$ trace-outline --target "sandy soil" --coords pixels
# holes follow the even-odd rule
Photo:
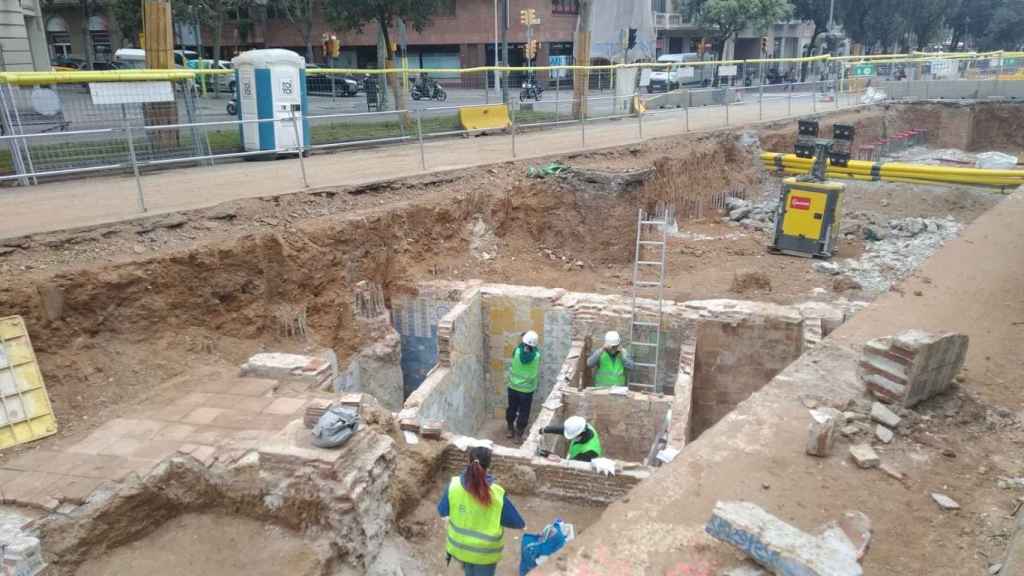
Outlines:
[[[283,574],[302,576],[313,576],[321,573],[320,563],[301,537],[283,528],[240,517],[203,514],[187,514],[170,521],[145,538],[119,548],[100,558],[88,561],[77,570],[77,576],[103,576],[115,574],[125,576],[179,576],[187,574],[216,574],[220,576],[277,576]]]
[[[402,522],[399,529],[413,545],[413,553],[419,561],[424,574],[431,576],[445,574],[462,574],[461,567],[454,560],[451,566],[446,566],[444,544],[446,532],[446,522],[437,516],[436,507],[444,486],[438,482],[436,487],[414,512]],[[583,532],[598,519],[604,508],[581,506],[538,497],[513,495],[509,497],[527,522],[526,532],[537,533],[557,518],[574,525],[578,534]],[[520,553],[522,531],[507,530],[505,534],[505,555],[496,572],[500,576],[517,576]]]

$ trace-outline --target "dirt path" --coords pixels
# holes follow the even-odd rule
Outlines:
[[[116,574],[122,576],[180,576],[190,574],[216,574],[220,576],[276,576],[284,574],[299,576],[314,576],[322,572],[315,554],[299,536],[279,527],[235,516],[230,517],[204,514],[186,514],[167,522],[145,538],[116,549],[104,556],[84,563],[76,572],[76,576],[102,576]]]
[[[30,187],[0,189],[0,239],[54,230],[115,222],[139,217],[136,181],[131,177],[109,176],[69,180]],[[142,185],[150,215],[206,207],[234,199],[272,196],[303,190],[299,163],[295,158],[269,162],[237,162],[212,167],[175,169],[143,176]],[[405,144],[312,156],[304,162],[311,187],[355,185],[424,173],[418,145]],[[766,101],[763,111],[749,104],[731,106],[727,121],[725,109],[717,107],[691,109],[688,121],[683,111],[673,110],[649,114],[643,122],[643,139],[677,135],[687,130],[700,131],[743,125],[812,113],[811,98],[795,98],[791,107],[785,101]],[[632,119],[588,124],[582,132],[579,125],[532,131],[516,136],[516,148],[519,159],[593,150],[641,141],[638,121]],[[496,163],[513,160],[511,135],[490,135],[476,138],[427,141],[424,151],[428,172]],[[855,99],[843,108],[860,106]],[[835,104],[820,110],[836,110]]]

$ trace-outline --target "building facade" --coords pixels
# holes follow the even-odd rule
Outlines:
[[[40,71],[50,69],[41,12],[38,0],[0,0],[0,68],[4,71]]]

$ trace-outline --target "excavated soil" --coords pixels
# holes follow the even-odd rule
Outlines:
[[[419,281],[436,279],[472,279],[610,293],[626,292],[630,284],[636,209],[711,197],[726,190],[753,199],[774,192],[778,182],[762,173],[751,149],[739,145],[739,130],[656,140],[639,145],[560,158],[571,167],[615,173],[654,169],[654,177],[641,184],[603,186],[571,174],[543,179],[528,179],[524,163],[507,163],[484,169],[454,171],[371,185],[233,202],[213,208],[107,226],[0,241],[10,249],[1,258],[0,315],[25,315],[62,430],[51,442],[77,436],[125,409],[160,383],[182,376],[211,361],[237,364],[258,349],[301,351],[329,346],[343,362],[364,344],[368,336],[352,314],[350,287],[364,279],[383,284],[387,298],[413,291]],[[788,302],[807,300],[817,287],[833,298],[833,280],[814,272],[808,260],[766,255],[767,234],[721,223],[715,213],[700,221],[684,221],[669,242],[667,299],[736,297]],[[880,211],[890,217],[952,214],[967,223],[999,199],[985,190],[861,183],[850,186],[845,213]],[[906,123],[904,107],[850,111],[827,119],[856,124],[859,138],[869,138]],[[796,127],[790,121],[755,130],[764,150],[788,150]],[[288,340],[279,333],[279,315],[304,309],[309,319],[310,341]],[[971,111],[951,106],[910,107],[923,118]],[[855,237],[841,244],[840,257],[857,257],[864,242]],[[760,278],[754,285],[735,281],[746,274]]]
[[[184,574],[216,574],[220,576],[274,576],[285,574],[300,576],[314,576],[321,573],[321,564],[314,551],[308,547],[301,536],[278,526],[241,517],[210,514],[186,514],[170,520],[142,539],[113,550],[102,557],[87,561],[74,573],[78,576],[102,576],[116,574],[122,576],[180,576]]]

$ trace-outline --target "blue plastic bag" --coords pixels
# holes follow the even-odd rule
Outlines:
[[[564,546],[574,533],[573,527],[564,523],[557,518],[553,523],[548,525],[540,534],[527,533],[523,535],[521,543],[521,558],[519,574],[525,576],[529,571],[538,566],[538,558],[552,555]]]

